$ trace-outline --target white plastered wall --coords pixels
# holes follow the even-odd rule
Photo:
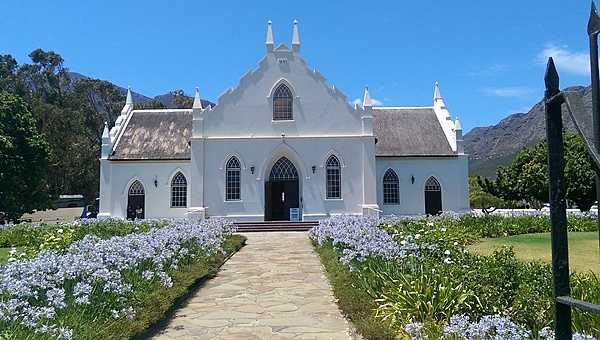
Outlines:
[[[190,201],[190,190],[193,186],[190,182],[190,170],[189,161],[109,161],[104,160],[105,164],[102,170],[101,177],[107,174],[111,177],[109,183],[101,182],[100,212],[99,217],[108,216],[122,218],[126,218],[128,191],[133,181],[138,180],[143,184],[145,193],[145,218],[184,217],[187,212],[187,207],[181,208],[171,208],[171,179],[179,170],[183,173],[188,183],[187,198],[188,206]]]
[[[384,215],[413,215],[424,214],[425,210],[424,191],[425,182],[430,176],[434,176],[440,184],[442,189],[442,211],[467,212],[469,209],[468,190],[468,155],[460,155],[455,157],[376,157],[377,171],[377,191],[379,206]],[[383,176],[389,168],[393,169],[399,177],[400,204],[383,204]],[[414,183],[410,180],[414,175]]]

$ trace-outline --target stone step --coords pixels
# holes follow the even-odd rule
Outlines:
[[[307,231],[318,224],[318,222],[314,221],[293,222],[285,221],[268,221],[266,222],[242,222],[233,224],[236,226],[238,232],[276,232],[299,231]]]

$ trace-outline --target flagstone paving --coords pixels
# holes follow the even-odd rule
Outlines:
[[[227,262],[223,266],[216,277],[208,281],[183,307],[178,310],[165,328],[157,334],[156,339],[349,339],[348,324],[339,311],[324,273],[318,255],[314,252],[306,232],[271,233],[246,233],[247,244]]]

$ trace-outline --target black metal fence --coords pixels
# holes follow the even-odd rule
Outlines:
[[[600,89],[598,57],[598,35],[600,31],[600,18],[593,3],[588,26],[588,33],[590,44],[591,81],[592,85],[592,115],[587,114],[580,97],[559,90],[559,77],[553,59],[549,58],[545,75],[545,93],[544,97],[548,151],[549,195],[551,226],[552,265],[555,303],[554,321],[557,339],[572,339],[572,332],[571,309],[576,308],[590,312],[600,314],[600,306],[570,297],[567,221],[565,194],[563,131],[562,109],[564,105],[577,130],[584,140],[588,151],[595,163],[597,196],[600,192]],[[600,213],[598,221],[600,227]]]

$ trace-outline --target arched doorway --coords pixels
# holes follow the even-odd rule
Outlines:
[[[429,177],[425,184],[425,213],[429,215],[436,215],[442,213],[442,202],[441,187],[439,183],[436,178],[432,176],[433,177]]]
[[[281,157],[273,166],[270,173],[268,181],[265,181],[265,221],[276,220],[290,220],[290,208],[299,208],[299,178],[297,170],[291,161],[285,157]]]
[[[142,183],[136,180],[131,185],[128,192],[127,211],[127,219],[145,219],[145,192]]]

